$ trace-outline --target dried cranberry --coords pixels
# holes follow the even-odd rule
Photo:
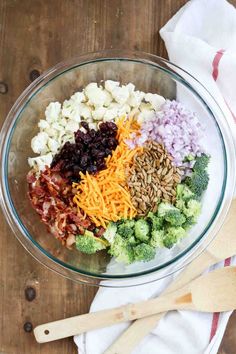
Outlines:
[[[113,138],[109,138],[107,142],[107,144],[110,149],[114,149],[117,145],[118,144],[117,139]]]
[[[66,142],[63,147],[63,149],[71,148],[70,147],[71,145],[75,145],[70,143],[71,142]]]
[[[83,143],[84,141],[85,132],[84,134],[82,131],[78,130],[75,134],[75,142],[78,143]]]
[[[100,124],[99,127],[100,131],[102,132],[106,132],[108,127],[107,123],[104,122]]]
[[[91,151],[92,155],[93,156],[97,159],[100,159],[106,156],[106,155],[105,151],[100,150],[96,149],[94,149]]]
[[[89,131],[89,126],[87,122],[83,121],[82,123],[81,121],[81,126],[88,131]]]
[[[87,169],[87,170],[89,173],[93,173],[97,172],[97,166],[93,165],[90,165]]]
[[[107,144],[107,139],[108,138],[104,137],[101,142],[101,143],[105,148]]]
[[[86,131],[86,132],[79,130],[74,134],[75,138],[75,143],[66,142],[59,152],[54,158],[51,167],[57,168],[60,173],[66,177],[69,177],[71,181],[78,181],[80,177],[79,173],[81,170],[84,174],[87,170],[90,173],[95,173],[100,170],[106,168],[105,157],[111,154],[118,144],[116,137],[117,131],[116,123],[108,122],[101,123],[98,130],[90,129],[86,122],[82,122],[81,125]]]
[[[87,133],[84,137],[84,140],[83,140],[85,144],[90,144],[91,143],[93,138],[89,135]]]
[[[111,154],[112,152],[108,147],[107,149],[106,147],[105,152],[107,156]]]
[[[93,129],[91,129],[90,131],[90,135],[93,139],[96,135],[96,131]]]
[[[98,165],[97,166],[98,170],[101,170],[106,169],[106,165],[105,162],[103,162]]]
[[[81,157],[80,164],[82,166],[86,166],[88,162],[88,156],[89,155],[85,154]]]
[[[110,130],[117,131],[118,129],[116,124],[112,122],[108,122],[107,125],[107,126]]]
[[[81,171],[81,169],[79,165],[75,165],[74,164],[73,169],[74,174],[78,174],[79,176],[79,172]]]

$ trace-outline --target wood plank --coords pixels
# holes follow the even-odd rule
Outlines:
[[[97,51],[107,48],[126,48],[146,51],[166,57],[164,45],[159,36],[158,31],[166,22],[186,1],[182,0],[54,0],[47,1],[43,0],[0,0],[0,125],[4,120],[6,115],[16,98],[38,73],[42,72],[59,62],[73,56],[91,51]],[[45,354],[76,353],[76,349],[71,339],[44,345],[40,345],[35,342],[32,333],[26,333],[23,328],[25,322],[32,322],[33,326],[45,322],[81,313],[87,312],[93,297],[96,292],[96,288],[80,285],[60,277],[40,265],[22,248],[14,237],[1,214],[0,247],[0,312],[1,316],[0,339],[0,354]],[[232,339],[232,328],[228,340],[224,341],[221,353],[233,354],[236,343],[236,338]],[[31,303],[25,299],[25,289],[28,285],[36,288],[36,298]]]

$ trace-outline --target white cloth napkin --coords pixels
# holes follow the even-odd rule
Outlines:
[[[161,29],[160,33],[166,45],[170,60],[186,70],[204,84],[216,99],[225,114],[233,132],[236,138],[236,36],[236,9],[225,0],[191,0]],[[135,350],[133,354],[212,354],[217,353],[231,312],[219,314],[207,314],[185,311],[177,312],[168,313],[158,325],[140,344]],[[157,282],[132,288],[100,288],[92,304],[90,311],[96,311],[146,299],[159,295],[173,278],[173,276]],[[84,335],[73,338],[79,349],[79,354],[102,354],[127,327],[128,322],[91,332]],[[220,267],[231,264],[236,264],[236,258],[221,263],[216,267]]]

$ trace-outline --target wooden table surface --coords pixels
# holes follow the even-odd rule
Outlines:
[[[55,64],[72,56],[92,51],[98,51],[105,48],[127,48],[149,52],[162,56],[167,56],[163,43],[158,33],[160,29],[166,22],[187,1],[183,0],[0,0],[0,121],[3,122],[11,106],[22,91],[41,73]],[[68,339],[48,344],[40,345],[35,342],[30,323],[34,326],[49,321],[87,312],[97,288],[76,284],[53,273],[39,264],[23,249],[15,238],[1,215],[0,242],[0,354],[71,354],[77,352],[72,339]],[[236,315],[232,315],[220,349],[218,354],[236,354]],[[36,292],[36,298],[29,302],[25,296],[26,287],[32,287]],[[236,0],[232,2],[236,6]]]

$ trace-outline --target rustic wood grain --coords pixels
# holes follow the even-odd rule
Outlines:
[[[177,10],[188,1],[182,0],[32,0],[0,0],[0,123],[2,124],[7,113],[17,97],[36,76],[58,62],[73,56],[91,51],[98,51],[105,48],[126,48],[146,51],[166,57],[164,45],[157,32]],[[0,321],[0,354],[72,354],[77,352],[72,339],[65,340],[58,342],[42,345],[36,343],[31,332],[25,332],[24,327],[25,322],[30,322],[34,326],[41,323],[77,314],[87,312],[97,288],[76,284],[53,273],[40,265],[22,248],[9,229],[1,214],[0,219]],[[219,354],[235,354],[236,342],[235,330],[236,322],[235,314],[229,324]],[[25,287],[32,287],[36,289],[36,298],[31,301],[25,300]],[[30,331],[30,323],[26,327]],[[231,2],[236,4],[236,0]]]

